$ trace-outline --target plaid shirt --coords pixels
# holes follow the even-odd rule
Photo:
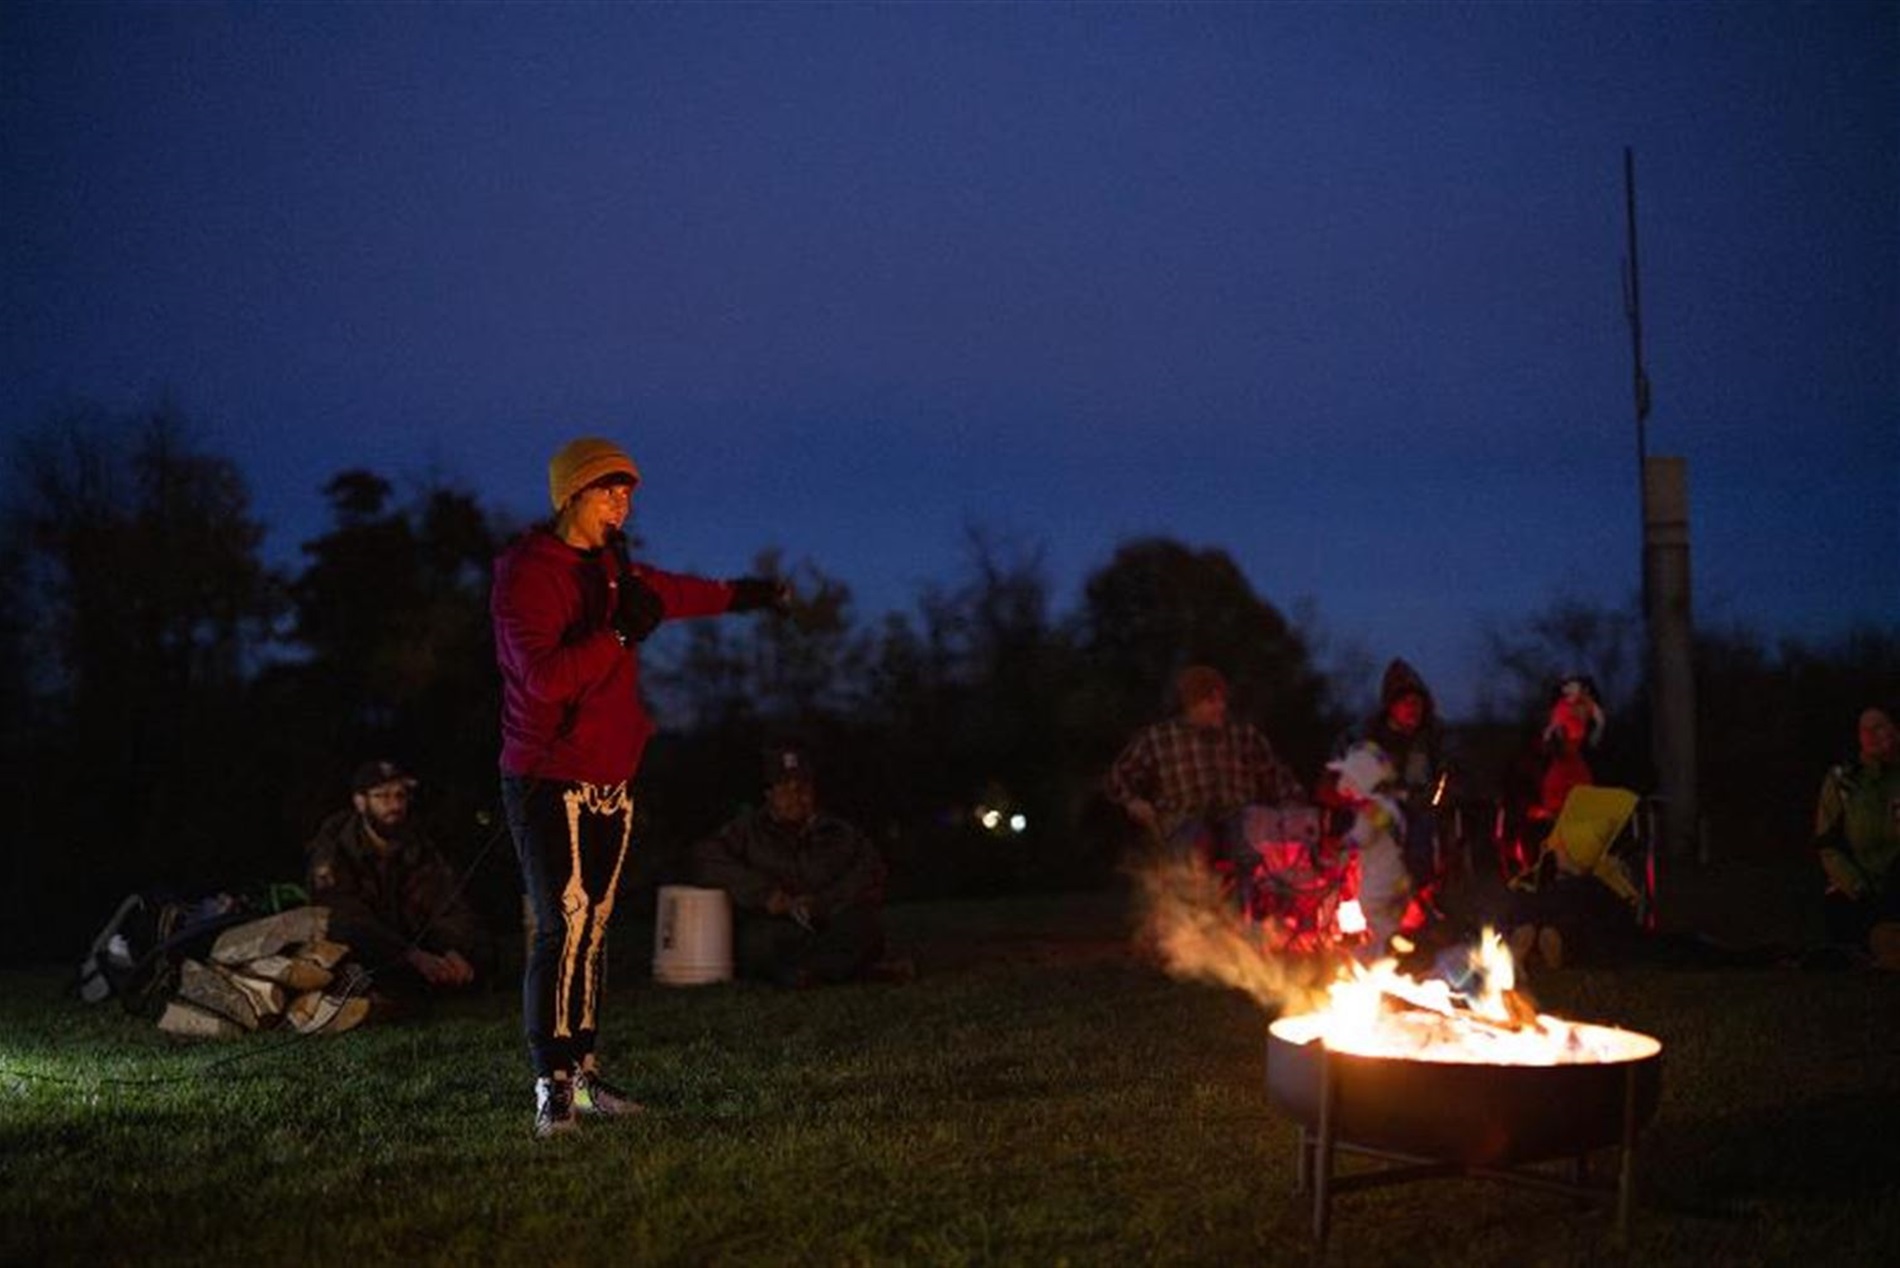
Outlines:
[[[1107,797],[1123,806],[1135,799],[1153,802],[1165,833],[1189,818],[1223,818],[1250,804],[1273,805],[1307,800],[1305,790],[1290,768],[1280,761],[1266,737],[1250,723],[1228,721],[1216,727],[1197,727],[1180,718],[1150,726],[1139,733],[1115,760],[1104,782]]]

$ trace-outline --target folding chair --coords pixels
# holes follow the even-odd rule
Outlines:
[[[1543,845],[1543,856],[1552,859],[1561,874],[1593,876],[1632,907],[1638,923],[1647,927],[1654,904],[1653,884],[1654,868],[1646,863],[1642,870],[1643,882],[1640,886],[1631,876],[1630,867],[1615,849],[1636,813],[1641,798],[1635,793],[1626,789],[1581,784],[1570,791]]]

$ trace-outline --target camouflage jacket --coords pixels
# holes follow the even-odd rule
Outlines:
[[[350,945],[360,960],[373,969],[400,959],[412,944],[438,955],[454,949],[479,967],[489,959],[489,945],[479,917],[460,891],[460,878],[444,856],[424,836],[413,831],[398,839],[386,853],[369,840],[360,814],[351,807],[330,816],[305,848],[310,902],[331,908],[330,937]]]

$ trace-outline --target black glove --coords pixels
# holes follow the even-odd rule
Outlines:
[[[792,596],[789,584],[777,578],[755,576],[739,578],[732,581],[733,594],[729,612],[746,612],[762,610],[784,613],[790,610]]]
[[[623,571],[618,580],[616,606],[611,618],[613,628],[623,644],[643,642],[660,623],[664,615],[664,605],[658,594],[632,571]]]

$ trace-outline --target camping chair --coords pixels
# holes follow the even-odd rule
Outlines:
[[[1629,864],[1616,851],[1634,817],[1641,798],[1628,789],[1579,784],[1569,792],[1534,864],[1513,883],[1520,888],[1535,888],[1548,862],[1560,876],[1589,876],[1602,883],[1632,908],[1637,923],[1649,928],[1654,906],[1654,869],[1651,860],[1645,857],[1640,887],[1631,875]]]
[[[1259,927],[1270,948],[1308,954],[1325,949],[1338,937],[1337,910],[1341,899],[1352,893],[1352,858],[1321,834],[1321,813],[1313,807],[1252,807],[1242,821],[1246,847],[1241,863],[1242,905],[1246,918]]]

